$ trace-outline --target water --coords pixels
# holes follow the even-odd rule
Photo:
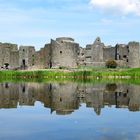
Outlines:
[[[68,83],[2,83],[0,85],[0,140],[140,140],[140,85],[136,85],[116,83],[109,83],[105,84],[101,83],[95,84],[81,84],[68,82]]]

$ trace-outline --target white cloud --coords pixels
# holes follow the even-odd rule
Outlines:
[[[93,8],[97,8],[102,10],[105,11],[122,14],[123,15],[133,14],[139,16],[140,16],[140,0],[90,0],[90,4],[91,4]]]

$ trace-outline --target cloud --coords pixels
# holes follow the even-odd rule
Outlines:
[[[90,0],[90,4],[91,4],[93,8],[97,8],[105,12],[118,13],[124,15],[132,14],[135,15],[140,16],[140,0]]]

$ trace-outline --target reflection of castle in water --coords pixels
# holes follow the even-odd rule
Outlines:
[[[51,84],[25,83],[15,84],[17,83],[4,83],[0,84],[0,108],[16,108],[18,105],[23,106],[23,105],[34,106],[35,102],[39,101],[44,104],[44,107],[50,108],[51,112],[56,111],[57,114],[69,114],[73,112],[74,110],[78,109],[81,103],[86,103],[86,106],[89,107],[94,108],[95,111],[97,115],[100,115],[101,109],[105,106],[110,106],[115,105],[117,109],[118,108],[127,108],[131,111],[139,111],[140,109],[140,86],[136,85],[116,84],[107,84],[87,85],[85,84],[81,85],[74,83],[65,83],[57,84],[59,83]]]

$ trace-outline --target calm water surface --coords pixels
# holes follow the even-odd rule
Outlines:
[[[140,140],[140,85],[122,84],[117,83],[99,84],[84,84],[72,83],[67,83],[4,83],[0,83],[0,140]]]

